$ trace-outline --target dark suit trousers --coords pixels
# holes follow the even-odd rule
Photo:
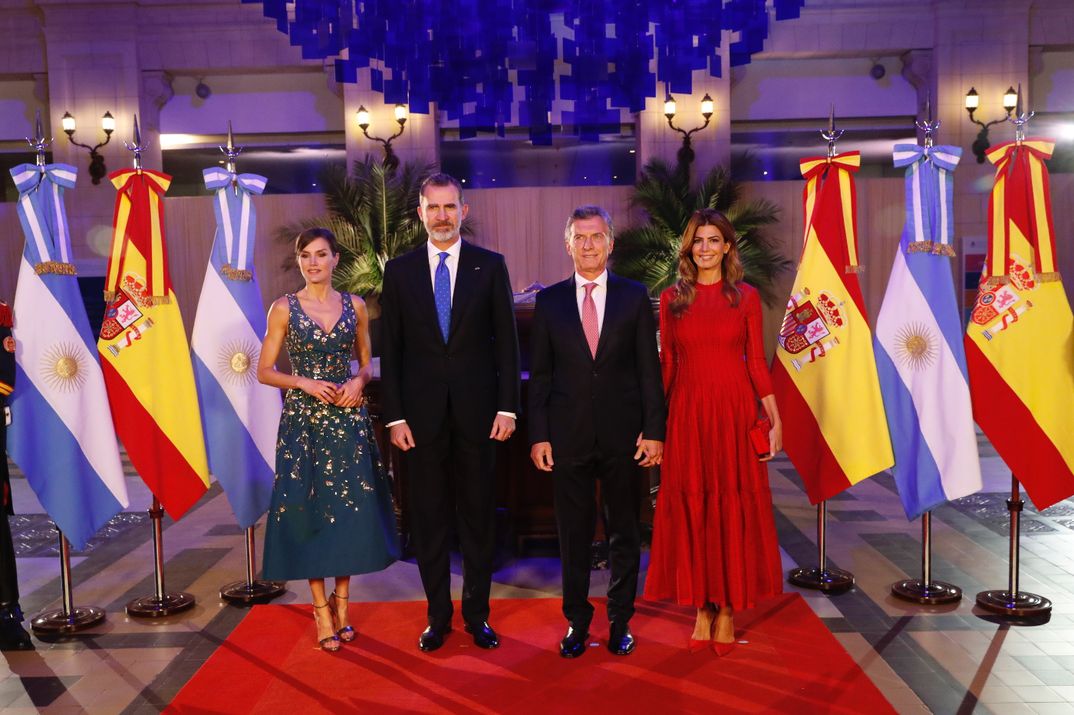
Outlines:
[[[0,608],[17,605],[19,600],[19,595],[14,548],[8,518],[11,497],[10,490],[5,446],[6,442],[6,426],[4,422],[4,416],[2,400],[0,400],[0,461],[0,488],[3,492],[0,510]]]
[[[594,609],[588,600],[593,540],[596,521],[596,501],[595,488],[598,479],[601,486],[601,506],[609,539],[609,560],[611,579],[608,590],[608,619],[626,624],[633,615],[640,563],[639,502],[637,483],[639,469],[630,456],[606,457],[595,451],[581,458],[564,458],[555,462],[553,475],[555,482],[555,509],[558,527],[562,568],[563,594],[563,613],[573,628],[587,631]]]
[[[487,438],[477,443],[465,437],[448,419],[435,438],[416,440],[417,446],[405,453],[407,459],[411,533],[422,582],[428,602],[428,624],[442,630],[451,623],[453,608],[450,595],[449,549],[452,526],[456,527],[463,560],[462,614],[466,623],[479,624],[488,619],[494,545],[494,475],[495,443]]]

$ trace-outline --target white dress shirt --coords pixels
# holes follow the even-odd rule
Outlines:
[[[598,284],[592,291],[591,296],[595,305],[598,325],[598,335],[602,332],[607,293],[608,271],[604,270],[598,277],[592,280],[583,277],[576,272],[574,278],[576,285],[576,298],[580,319],[582,315],[582,308],[585,295],[585,285],[590,282]]]

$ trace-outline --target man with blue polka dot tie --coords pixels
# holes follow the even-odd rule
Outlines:
[[[433,174],[422,183],[418,212],[429,236],[428,242],[386,264],[382,291],[382,339],[381,373],[383,418],[393,445],[404,452],[412,541],[428,603],[427,626],[418,644],[424,652],[438,649],[451,629],[453,607],[450,596],[449,535],[454,525],[463,559],[462,612],[465,628],[479,648],[498,648],[498,636],[488,623],[494,537],[494,462],[496,441],[505,441],[513,434],[519,405],[519,352],[510,281],[503,256],[461,240],[460,228],[468,212],[459,181],[446,174]]]

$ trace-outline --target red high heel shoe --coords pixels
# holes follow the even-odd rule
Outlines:
[[[690,638],[688,642],[688,652],[692,654],[707,648],[711,642],[710,640],[701,640]]]
[[[712,648],[716,655],[721,657],[730,654],[736,644],[735,642],[725,643],[714,641],[710,641]]]

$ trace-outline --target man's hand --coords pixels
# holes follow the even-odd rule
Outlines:
[[[550,442],[545,441],[536,443],[531,446],[530,456],[536,468],[541,471],[551,472],[554,464],[552,456],[552,447]]]
[[[648,467],[659,465],[662,460],[663,446],[663,442],[658,440],[645,440],[640,432],[636,442],[637,448],[634,458],[636,462],[639,460],[639,466]]]
[[[496,414],[489,437],[489,438],[499,441],[505,441],[515,432],[515,419],[501,414]]]
[[[340,407],[346,408],[353,407],[360,407],[364,401],[362,382],[359,378],[352,378],[341,385],[338,389],[335,400],[335,404]]]
[[[407,423],[403,422],[390,427],[390,442],[402,451],[407,451],[415,446],[415,442],[411,431]]]

